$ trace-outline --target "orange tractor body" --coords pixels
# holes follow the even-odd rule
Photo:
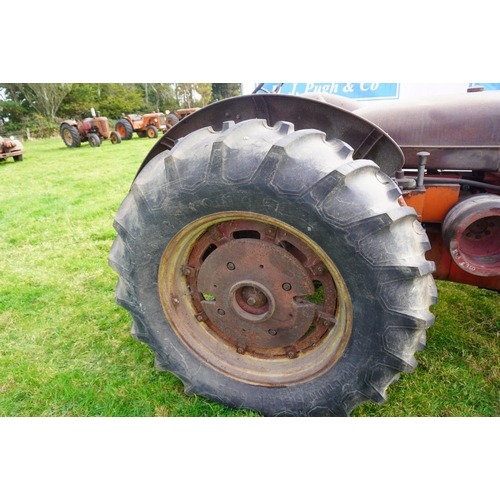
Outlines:
[[[132,138],[134,131],[140,137],[157,138],[159,131],[165,131],[167,127],[166,124],[165,114],[161,113],[152,113],[143,115],[137,114],[124,115],[116,122],[115,131],[120,134],[121,138],[125,140],[129,140]]]

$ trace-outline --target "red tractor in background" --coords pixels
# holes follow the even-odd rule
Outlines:
[[[385,402],[387,389],[403,372],[410,373],[417,364],[414,354],[425,347],[427,330],[435,320],[429,308],[437,301],[436,278],[500,291],[500,90],[366,105],[330,94],[295,96],[271,93],[246,95],[216,102],[183,119],[164,134],[145,158],[115,219],[116,236],[108,261],[119,276],[115,300],[132,314],[132,336],[154,350],[156,368],[174,373],[184,384],[186,394],[197,394],[235,408],[249,408],[269,416],[346,416],[363,401]]]
[[[109,123],[107,117],[96,116],[94,109],[91,109],[92,117],[86,118],[81,122],[73,120],[66,120],[60,124],[60,135],[67,147],[80,147],[82,142],[88,142],[91,147],[99,147],[103,140],[109,139],[114,144],[121,143],[121,136],[116,131],[110,131]]]

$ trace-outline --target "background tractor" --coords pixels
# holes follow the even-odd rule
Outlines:
[[[85,118],[81,123],[74,120],[65,120],[60,126],[60,135],[67,147],[80,147],[82,142],[88,142],[91,147],[99,147],[103,140],[110,139],[113,144],[120,143],[121,139],[120,135],[116,132],[110,130],[108,119],[105,117],[96,116],[95,110],[91,109],[92,118]]]
[[[7,159],[12,157],[15,162],[23,161],[24,148],[21,142],[13,137],[6,139],[0,136],[0,161],[6,161]]]
[[[166,111],[166,120],[167,130],[171,128],[176,125],[179,121],[195,112],[201,108],[185,108],[183,109],[179,109],[175,111],[171,112]]]
[[[223,100],[208,106],[169,129],[146,156],[115,219],[116,236],[108,261],[119,276],[116,292],[116,302],[132,314],[132,336],[154,350],[156,368],[174,373],[184,384],[186,394],[197,394],[232,407],[252,409],[269,416],[346,416],[363,401],[385,402],[387,388],[403,373],[410,373],[417,364],[414,354],[425,347],[427,330],[435,320],[429,308],[437,301],[436,278],[500,291],[500,92],[490,91],[366,105],[341,97],[322,94],[303,96],[258,93]]]
[[[124,115],[115,123],[115,131],[125,140],[131,140],[135,131],[139,137],[145,137],[154,138],[158,137],[158,131],[165,131],[167,128],[165,114],[157,112],[159,113],[154,113],[141,115],[137,114]]]

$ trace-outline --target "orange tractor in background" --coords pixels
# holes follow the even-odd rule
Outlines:
[[[140,137],[157,138],[160,130],[163,134],[185,117],[197,111],[200,108],[187,108],[177,110],[171,113],[167,109],[166,114],[159,112],[141,115],[139,114],[131,114],[127,115],[123,114],[121,118],[115,123],[115,131],[118,132],[123,140],[128,140],[132,139],[134,131]]]
[[[199,110],[201,108],[186,108],[182,109],[179,109],[173,112],[166,112],[166,118],[167,130],[168,130],[177,124],[181,120],[186,117]]]
[[[115,131],[120,135],[123,140],[131,140],[134,132],[140,137],[157,138],[160,130],[162,133],[167,129],[165,113],[157,112],[143,115],[137,114],[130,114],[128,115],[122,114],[122,118],[117,121],[115,125]]]

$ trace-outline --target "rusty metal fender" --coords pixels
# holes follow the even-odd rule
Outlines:
[[[77,127],[77,122],[74,120],[65,120],[60,124],[60,128],[61,128],[63,124],[70,125],[68,126],[73,126]]]
[[[293,122],[296,130],[305,129],[315,129],[325,132],[327,140],[337,138],[349,144],[354,150],[354,159],[368,159],[374,161],[387,175],[392,175],[403,166],[404,158],[402,151],[394,140],[379,127],[366,119],[356,115],[346,109],[315,99],[299,96],[272,94],[252,94],[227,99],[207,106],[186,117],[164,134],[153,147],[138,170],[137,175],[152,158],[163,151],[172,149],[177,140],[200,128],[211,126],[216,131],[221,130],[223,122],[228,121],[238,122],[257,118],[264,119],[272,126],[279,121]]]

